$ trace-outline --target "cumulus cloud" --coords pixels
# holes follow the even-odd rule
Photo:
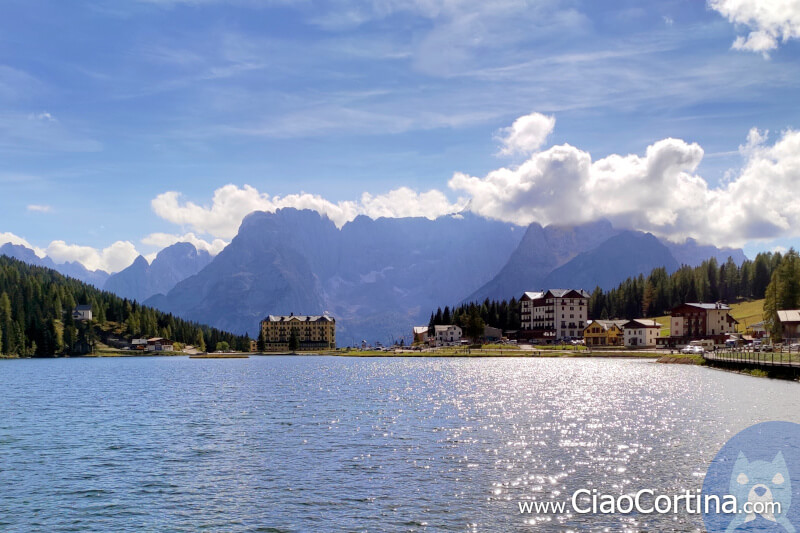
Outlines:
[[[27,211],[46,213],[51,211],[51,206],[47,205],[31,204],[27,206]]]
[[[436,217],[468,210],[485,217],[525,226],[531,223],[569,225],[605,218],[621,228],[647,231],[676,242],[688,238],[720,246],[741,246],[749,242],[800,236],[800,131],[786,130],[770,145],[767,131],[751,129],[739,150],[744,163],[741,169],[729,171],[720,183],[714,186],[696,172],[705,154],[699,144],[669,137],[646,147],[643,154],[611,155],[594,161],[590,153],[567,143],[538,150],[552,129],[556,119],[535,113],[519,119],[506,131],[504,144],[512,154],[528,150],[527,159],[519,165],[502,167],[479,178],[457,171],[448,182],[450,197],[437,189],[421,193],[404,187],[379,195],[363,193],[359,200],[332,202],[320,196],[305,193],[273,197],[250,186],[227,185],[216,190],[209,206],[183,200],[177,191],[160,194],[151,202],[155,213],[166,220],[215,237],[208,249],[235,236],[243,216],[258,210],[271,212],[286,207],[314,210],[329,217],[339,227],[361,214],[371,217]],[[180,239],[205,245],[193,233],[182,236],[160,234],[146,238],[146,244],[167,245]]]
[[[189,227],[202,234],[208,234],[220,239],[229,239],[235,236],[242,219],[253,211],[273,212],[278,209],[287,207],[313,210],[328,217],[339,227],[361,214],[374,218],[383,217],[426,217],[432,219],[442,215],[459,211],[466,206],[466,200],[460,199],[453,204],[442,191],[433,190],[420,193],[403,186],[380,196],[364,192],[359,201],[343,201],[334,203],[318,195],[303,193],[284,196],[271,196],[248,185],[241,187],[230,184],[216,190],[210,206],[202,206],[189,201],[182,201],[180,192],[171,191],[160,194],[151,203],[153,211],[162,218],[178,225]]]
[[[56,264],[76,261],[82,264],[89,270],[95,270],[100,269],[109,272],[116,272],[123,269],[131,264],[138,254],[133,244],[127,241],[118,241],[103,250],[99,250],[93,247],[69,244],[62,240],[52,241],[45,249],[35,246],[25,239],[9,232],[0,232],[0,246],[7,243],[23,246],[33,250],[36,255],[41,258],[48,257]]]
[[[199,250],[206,250],[211,256],[215,256],[227,246],[228,242],[221,239],[214,239],[210,242],[197,237],[194,233],[189,232],[183,235],[164,233],[153,233],[145,237],[140,241],[144,244],[162,249],[179,242],[187,242],[192,244]],[[146,257],[151,264],[156,254],[151,254]]]
[[[9,243],[15,245],[21,245],[27,248],[34,250],[37,256],[42,257],[46,255],[44,250],[40,248],[34,246],[30,244],[27,240],[12,233],[8,232],[0,232],[0,246]]]
[[[732,45],[733,49],[760,52],[766,56],[769,51],[777,48],[780,41],[784,42],[800,37],[800,0],[709,0],[709,6],[724,16],[734,24],[746,26],[751,30],[746,37],[738,36]]]
[[[594,161],[589,153],[566,144],[535,153],[518,167],[496,169],[481,178],[457,172],[449,182],[450,188],[471,197],[470,210],[483,216],[524,225],[534,222],[545,224],[572,224],[607,218],[620,227],[646,231],[678,242],[690,236],[701,242],[740,246],[749,241],[800,236],[800,191],[796,188],[800,177],[800,132],[786,130],[772,147],[766,144],[766,133],[753,129],[740,150],[746,160],[743,169],[721,186],[714,188],[695,172],[705,153],[698,144],[676,139],[665,139],[648,146],[644,155],[613,155]]]
[[[57,263],[62,263],[70,261],[78,261],[90,270],[103,270],[109,272],[117,272],[129,266],[139,254],[133,244],[128,241],[118,241],[101,250],[96,249],[92,247],[73,244],[69,244],[61,240],[51,241],[45,251],[47,256]]]
[[[539,149],[553,130],[555,125],[555,117],[534,112],[516,119],[510,127],[501,129],[498,137],[502,144],[499,151],[501,155],[529,154]]]

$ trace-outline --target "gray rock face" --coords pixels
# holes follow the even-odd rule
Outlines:
[[[650,233],[625,231],[608,239],[592,250],[580,254],[565,264],[551,272],[545,279],[543,283],[545,287],[559,287],[582,288],[590,292],[598,286],[605,290],[614,288],[625,279],[643,274],[647,275],[655,268],[665,267],[669,273],[678,269],[679,265],[666,246]]]
[[[618,230],[605,220],[573,227],[531,225],[526,229],[468,214],[443,217],[432,221],[423,218],[373,219],[361,216],[339,229],[328,219],[315,212],[285,209],[272,213],[254,212],[244,219],[237,236],[208,266],[178,283],[168,293],[151,297],[145,303],[180,316],[255,337],[260,319],[269,314],[316,314],[328,312],[336,316],[338,345],[351,345],[362,340],[390,342],[396,337],[409,335],[412,326],[427,323],[431,310],[463,301],[519,297],[523,291],[552,287],[612,288],[630,276],[649,273],[656,266],[674,270],[680,265],[666,245],[650,234]]]
[[[105,283],[104,289],[126,298],[142,301],[157,294],[168,292],[179,282],[198,272],[212,261],[207,251],[198,251],[191,243],[176,243],[160,251],[151,265],[141,255],[127,268],[109,277]]]
[[[362,340],[390,342],[392,335],[404,335],[420,320],[426,322],[432,306],[457,303],[463,296],[487,282],[502,266],[519,243],[523,232],[514,226],[469,215],[444,217],[433,221],[422,218],[384,219],[357,218],[339,229],[328,219],[315,212],[284,209],[274,213],[254,213],[245,218],[236,237],[204,270],[180,283],[164,297],[157,297],[145,302],[190,319],[206,322],[238,332],[247,332],[255,336],[260,319],[269,314],[314,314],[327,311],[337,317],[338,344],[350,344]]]
[[[695,239],[689,238],[683,243],[676,243],[669,241],[665,241],[665,244],[680,265],[686,265],[694,267],[698,266],[704,261],[714,256],[720,265],[727,261],[728,257],[732,257],[734,261],[737,265],[741,265],[746,259],[742,249],[724,248],[719,248],[709,245],[699,245]]]
[[[573,259],[579,254],[594,248],[611,237],[617,235],[620,231],[613,228],[610,222],[602,220],[597,222],[571,227],[550,226],[544,227],[534,223],[529,226],[519,246],[514,252],[508,262],[491,281],[467,297],[466,301],[481,301],[487,298],[494,299],[508,299],[521,296],[522,292],[549,288],[544,281],[550,273]],[[578,287],[572,284],[566,284],[570,287]]]

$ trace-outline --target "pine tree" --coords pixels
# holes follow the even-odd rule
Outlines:
[[[262,328],[259,334],[257,342],[257,350],[260,352],[264,352],[266,349],[266,337],[264,329]]]
[[[206,350],[206,344],[204,338],[203,329],[199,329],[197,335],[197,339],[195,343],[197,347],[197,349],[201,352],[205,352]]]

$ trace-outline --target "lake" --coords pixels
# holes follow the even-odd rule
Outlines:
[[[800,421],[800,385],[697,367],[631,360],[553,359],[476,359],[269,357],[232,360],[139,357],[0,361],[0,529],[7,531],[482,531],[590,529],[676,531],[703,529],[700,516],[577,515],[543,516],[519,513],[518,501],[567,500],[575,489],[586,487],[615,494],[649,488],[665,493],[701,488],[707,465],[726,440],[751,424],[771,420]]]

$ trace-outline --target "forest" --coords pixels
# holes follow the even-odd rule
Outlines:
[[[32,266],[5,256],[0,256],[0,355],[26,357],[47,357],[85,353],[93,346],[102,332],[112,329],[119,335],[129,337],[162,337],[184,344],[196,345],[203,352],[208,345],[212,349],[219,343],[228,343],[233,349],[249,351],[249,339],[206,326],[184,320],[95,288],[46,268]],[[93,321],[73,321],[72,310],[78,305],[92,305]]]

